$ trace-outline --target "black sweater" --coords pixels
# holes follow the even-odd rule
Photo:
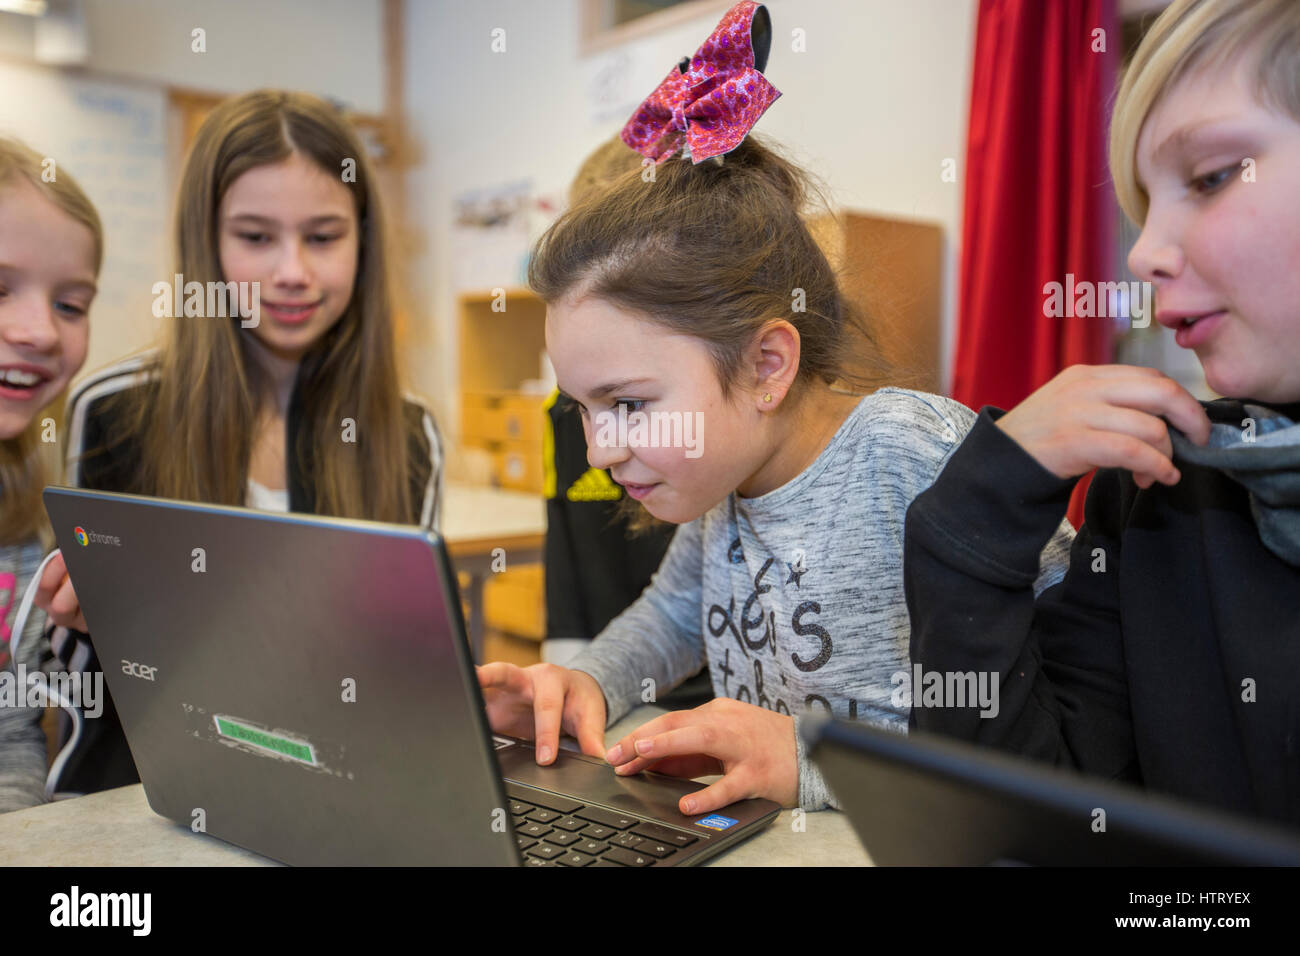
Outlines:
[[[994,672],[1001,676],[997,717],[981,717],[978,708],[912,707],[911,726],[954,736],[1238,812],[1300,824],[1300,570],[1276,558],[1259,540],[1245,489],[1218,471],[1180,462],[1181,482],[1140,491],[1126,470],[1102,470],[1094,477],[1065,580],[1033,599],[1039,553],[1064,514],[1074,482],[1051,475],[994,423],[1004,413],[987,407],[932,487],[917,497],[908,512],[905,536],[905,588],[912,623],[911,656],[927,672]],[[1223,400],[1205,404],[1210,419],[1239,425],[1246,414],[1238,401]],[[1300,421],[1300,405],[1276,408]]]

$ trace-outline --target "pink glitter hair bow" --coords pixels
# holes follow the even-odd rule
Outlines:
[[[735,149],[762,115],[781,94],[763,75],[771,45],[771,19],[764,5],[746,0],[731,8],[714,31],[690,59],[684,58],[638,108],[621,132],[621,138],[630,147],[660,164],[681,150],[696,164]]]

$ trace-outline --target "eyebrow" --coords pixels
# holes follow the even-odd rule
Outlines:
[[[73,291],[86,290],[92,295],[97,294],[98,288],[96,282],[90,279],[75,279],[59,283],[57,288],[61,291]],[[18,273],[24,270],[8,263],[0,262],[0,273]]]
[[[279,226],[280,222],[275,219],[251,213],[239,213],[227,217],[227,221],[232,222],[239,221],[268,226]],[[347,217],[336,214],[326,214],[305,219],[300,226],[314,226],[348,222]]]
[[[589,397],[593,399],[597,399],[613,393],[617,393],[636,385],[651,383],[654,380],[647,378],[634,379],[610,382],[599,386],[592,390]],[[577,402],[577,398],[563,389],[556,387],[562,397]]]
[[[86,291],[93,295],[97,294],[98,288],[95,282],[83,279],[79,279],[60,284],[59,289],[62,291]]]
[[[1223,124],[1230,122],[1232,118],[1227,116],[1207,119],[1180,127],[1167,137],[1152,153],[1153,164],[1158,165],[1170,157],[1203,141],[1221,138],[1235,140],[1249,137],[1248,131],[1229,126],[1225,128]]]

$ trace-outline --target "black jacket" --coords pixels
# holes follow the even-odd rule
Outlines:
[[[155,388],[150,354],[122,361],[78,383],[67,402],[68,454],[67,483],[81,487],[112,492],[140,493],[137,483],[141,450],[132,442],[123,440],[117,412],[110,399],[128,389]],[[82,738],[69,756],[54,786],[59,793],[87,793],[138,782],[138,775],[125,740],[113,701],[104,685],[105,710],[98,719],[83,721]],[[419,403],[407,398],[403,410],[416,466],[409,478],[421,526],[434,528],[438,526],[442,469],[441,440],[431,414]],[[51,638],[52,648],[64,669],[92,672],[101,670],[89,635],[59,627]],[[303,463],[292,453],[287,456],[289,508],[293,512],[313,513],[314,497]],[[299,385],[296,381],[286,418],[287,447],[292,450],[304,416]],[[60,713],[60,744],[65,744],[73,728],[69,715]]]
[[[1180,462],[1181,482],[1140,491],[1127,471],[1101,470],[1093,481],[1065,580],[1033,599],[1039,552],[1066,510],[1074,481],[1057,480],[994,423],[1003,412],[987,407],[932,487],[916,498],[907,515],[905,537],[905,592],[912,622],[911,657],[926,672],[991,671],[1001,676],[998,715],[982,718],[977,708],[912,707],[911,724],[1241,813],[1300,824],[1300,570],[1276,557],[1260,542],[1245,489],[1219,471]],[[1210,419],[1239,425],[1246,415],[1239,402],[1225,400],[1205,404]],[[1300,418],[1300,406],[1276,406],[1289,417]]]

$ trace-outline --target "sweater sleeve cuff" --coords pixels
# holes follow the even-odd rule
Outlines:
[[[838,802],[828,789],[819,770],[808,757],[802,731],[805,715],[794,716],[794,730],[798,776],[798,795],[799,807],[806,811],[814,811],[832,807],[838,807]]]
[[[1047,470],[995,423],[1005,412],[985,405],[963,443],[956,449],[932,486],[916,498],[907,515],[909,530],[953,565],[979,579],[1006,586],[1021,587],[1032,584],[1040,573],[1040,553],[1061,523],[1077,479],[1060,479]]]
[[[641,686],[634,681],[620,680],[620,674],[587,650],[583,650],[567,665],[570,669],[584,672],[594,679],[600,688],[605,699],[606,711],[606,730],[631,711]]]

